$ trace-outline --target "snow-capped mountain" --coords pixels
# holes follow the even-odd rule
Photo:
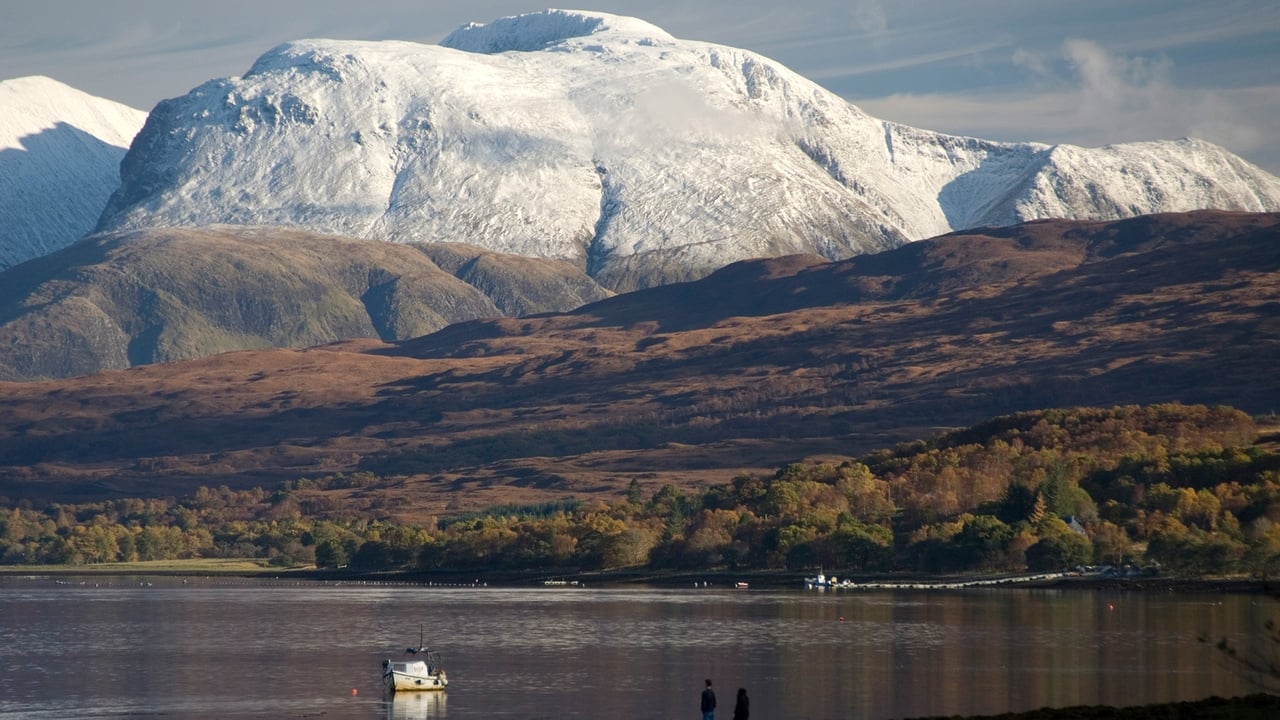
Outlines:
[[[269,50],[244,77],[214,80],[156,107],[122,163],[122,183],[102,214],[98,230],[225,224],[285,226],[388,241],[457,241],[502,252],[570,260],[618,291],[697,277],[738,259],[806,252],[838,259],[964,228],[1046,217],[1109,219],[1154,212],[1214,208],[1256,211],[1280,210],[1280,180],[1212,144],[1196,140],[1136,143],[1093,149],[954,137],[879,120],[773,61],[748,51],[676,38],[641,20],[591,12],[553,10],[462,27],[437,46],[403,42],[297,41]]]
[[[110,194],[119,184],[119,165],[129,145],[146,120],[146,113],[106,99],[95,97],[46,77],[35,76],[0,81],[0,270],[53,251],[74,242],[93,229]]]

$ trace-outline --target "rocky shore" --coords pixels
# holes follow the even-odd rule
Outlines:
[[[926,718],[915,718],[910,720],[969,720],[1272,720],[1280,716],[1280,696],[1265,694],[1256,694],[1243,697],[1233,698],[1210,697],[1204,700],[1128,707],[1094,706],[1078,706],[1062,708],[1046,708],[1020,713],[1013,713],[967,718],[956,716],[941,716]]]

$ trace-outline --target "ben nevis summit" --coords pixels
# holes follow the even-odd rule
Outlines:
[[[1193,139],[1086,148],[997,142],[939,134],[875,118],[777,63],[745,50],[675,37],[643,20],[591,12],[552,10],[461,27],[438,44],[301,40],[270,49],[241,77],[215,79],[154,107],[123,159],[119,181],[101,179],[110,198],[92,230],[110,232],[161,227],[276,226],[376,240],[464,242],[504,253],[568,260],[608,288],[621,291],[696,278],[735,260],[800,252],[841,259],[964,228],[1009,224],[1036,218],[1111,219],[1147,213],[1211,208],[1253,211],[1280,210],[1280,180],[1213,144]],[[26,258],[54,249],[48,238],[33,238],[27,226],[35,208],[8,204],[2,221],[20,231],[6,236],[3,257]],[[19,87],[6,122],[14,122],[34,100]],[[105,119],[78,129],[97,138],[119,125]],[[79,170],[71,160],[47,173],[66,179]]]

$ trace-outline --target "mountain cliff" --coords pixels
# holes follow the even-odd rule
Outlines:
[[[147,113],[81,92],[47,77],[26,77],[0,81],[0,270],[64,247],[92,230],[111,192],[119,185],[119,165],[130,142],[143,125]]]
[[[749,51],[677,38],[641,20],[598,13],[551,10],[462,27],[436,46],[402,42],[297,41],[269,50],[243,77],[214,80],[156,107],[122,163],[122,181],[100,218],[98,231],[118,231],[161,226],[273,225],[396,242],[461,242],[502,253],[567,260],[610,289],[627,290],[698,278],[734,260],[806,252],[837,260],[960,229],[1050,217],[1101,219],[1202,208],[1280,211],[1280,181],[1219,147],[1197,140],[1135,143],[1092,149],[954,137],[876,119],[777,63]]]

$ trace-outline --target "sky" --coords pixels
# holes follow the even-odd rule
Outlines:
[[[1095,146],[1128,141],[1198,137],[1221,145],[1280,176],[1280,0],[923,0],[599,0],[571,7],[639,17],[678,37],[754,50],[823,85],[874,116],[931,130],[1002,141],[1032,141]],[[0,16],[0,80],[42,74],[86,92],[149,111],[161,99],[182,95],[207,80],[244,74],[258,56],[282,42],[306,38],[437,42],[458,26],[550,7],[517,0],[111,0],[2,0]]]

